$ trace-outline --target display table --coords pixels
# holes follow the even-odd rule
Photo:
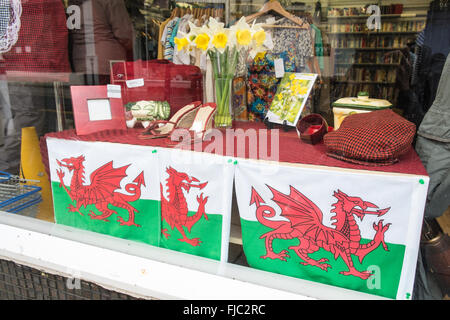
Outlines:
[[[284,132],[279,130],[279,162],[308,165],[322,166],[380,172],[419,175],[428,175],[418,156],[413,148],[405,155],[401,159],[398,163],[389,166],[369,167],[345,162],[326,156],[325,152],[326,148],[324,144],[311,145],[300,142],[297,133],[294,131]],[[68,130],[61,132],[47,134],[47,137],[51,137],[62,139],[93,142],[97,141],[145,146],[169,148],[163,139],[142,140],[137,137],[141,133],[142,129],[130,129],[128,130],[106,131],[84,136],[77,136],[74,130]],[[234,130],[245,130],[243,131],[253,130],[256,132],[267,129],[262,123],[236,122],[234,126]],[[234,148],[227,148],[225,153],[219,152],[220,155],[232,157],[236,157],[238,153],[244,151],[239,149],[236,143],[234,143]],[[245,158],[256,158],[251,156],[249,145],[245,144]],[[274,160],[268,156],[266,157],[258,155],[257,160]],[[211,142],[204,142],[201,148],[204,151]],[[269,130],[269,143],[272,135]],[[236,136],[233,141],[237,142],[238,138]],[[224,133],[224,144],[226,138]],[[44,147],[46,151],[45,145],[40,145]],[[213,152],[221,150],[213,150]]]
[[[102,132],[86,136],[76,136],[74,130],[48,134],[41,142],[41,151],[52,182],[56,222],[67,225],[219,260],[226,261],[230,236],[231,202],[234,182],[239,211],[243,247],[249,265],[255,268],[395,299],[411,299],[423,213],[428,185],[428,175],[413,148],[397,164],[381,167],[369,167],[347,163],[326,156],[324,144],[313,146],[300,142],[296,132],[267,131],[262,124],[248,123],[236,123],[234,133],[216,135],[212,141],[195,145],[195,150],[180,150],[168,146],[164,140],[138,140],[139,129]],[[112,189],[114,197],[103,201],[100,180],[111,182],[114,175],[119,177]]]

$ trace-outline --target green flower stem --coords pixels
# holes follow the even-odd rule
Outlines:
[[[217,79],[220,77],[219,72],[219,65],[218,61],[219,57],[217,56],[218,52],[214,50],[210,50],[209,49],[208,54],[212,63],[214,78]],[[216,82],[216,96],[219,95],[220,95],[221,91],[220,84],[217,83],[217,80]]]
[[[232,81],[234,77],[238,59],[238,51],[234,47],[231,53],[227,50],[224,55],[225,57],[224,74],[219,82],[222,84],[221,90],[222,90],[218,98],[220,97],[218,109],[218,116],[217,121],[219,126],[228,127],[232,125],[232,119],[230,111],[230,101],[232,86]]]
[[[238,61],[238,56],[239,52],[235,46],[231,50],[228,46],[223,53],[221,53],[215,49],[213,50],[209,50],[208,53],[212,63],[215,81],[217,112],[215,119],[216,126],[221,127],[230,127],[232,123],[232,119],[230,111],[230,99],[232,87],[232,81],[234,77],[236,68]]]

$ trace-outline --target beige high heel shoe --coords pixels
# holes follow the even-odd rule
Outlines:
[[[157,120],[152,122],[138,137],[140,139],[153,139],[169,137],[176,128],[183,128],[188,129],[192,124],[196,115],[197,110],[201,105],[201,101],[195,101],[185,106],[179,110],[174,114],[170,120]]]
[[[189,128],[189,130],[191,137],[190,143],[195,143],[204,141],[206,136],[211,130],[213,126],[213,117],[216,111],[216,103],[207,103],[199,107],[196,111],[195,116]],[[174,145],[180,142],[171,139],[168,142],[169,145]]]

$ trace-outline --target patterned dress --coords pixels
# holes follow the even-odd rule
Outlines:
[[[171,38],[174,31],[180,18],[176,17],[166,25],[166,35],[164,43],[164,59],[171,61],[173,60],[174,46],[171,41]]]
[[[272,39],[275,48],[270,52],[258,55],[249,68],[247,86],[248,95],[247,100],[250,121],[263,121],[270,106],[278,88],[281,78],[276,78],[275,73],[275,60],[282,59],[284,63],[284,72],[306,72],[306,61],[314,55],[310,29],[284,28],[280,27],[271,29]],[[283,18],[275,23],[284,26],[295,26],[295,23]]]

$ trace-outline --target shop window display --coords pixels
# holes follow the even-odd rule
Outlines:
[[[231,262],[228,245],[237,243],[248,267],[393,299],[440,299],[449,292],[450,272],[441,265],[450,256],[444,225],[436,223],[449,209],[449,129],[450,123],[449,92],[450,9],[447,1],[430,0],[361,2],[345,1],[185,0],[5,0],[0,2],[0,172],[0,184],[32,184],[40,189],[40,196],[11,212],[148,245],[205,257],[222,263]],[[365,285],[377,277],[372,265],[375,261],[389,280],[389,287],[375,288]],[[429,234],[439,234],[439,250],[430,250]],[[15,195],[0,199],[0,211],[7,211]],[[394,194],[403,195],[403,203]]]

